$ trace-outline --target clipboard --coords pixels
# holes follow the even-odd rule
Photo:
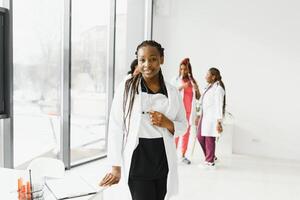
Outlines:
[[[102,188],[98,190],[96,194],[92,195],[88,200],[103,200],[103,191],[108,187],[102,187]]]
[[[95,188],[91,185],[79,175],[69,174],[71,175],[65,175],[63,178],[59,179],[47,179],[45,183],[47,187],[49,190],[57,200],[61,200],[70,199],[86,196],[93,195],[92,197],[96,196],[101,195],[104,188],[98,189]]]

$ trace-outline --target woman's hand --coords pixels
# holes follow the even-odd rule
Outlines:
[[[106,174],[104,178],[103,178],[99,184],[99,185],[104,187],[107,186],[111,186],[111,185],[119,183],[121,176],[121,167],[119,166],[113,166],[111,172]]]
[[[181,89],[185,89],[189,86],[189,82],[186,82],[182,83],[183,84],[179,87],[179,91],[183,90]]]
[[[150,111],[149,113],[151,122],[152,124],[153,125],[165,128],[167,128],[173,135],[174,131],[174,123],[170,120],[163,114],[159,112],[155,111]]]
[[[223,131],[223,128],[221,122],[217,122],[217,126],[216,129],[219,134]]]

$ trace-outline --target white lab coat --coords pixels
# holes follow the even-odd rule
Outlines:
[[[196,98],[196,92],[193,87],[193,95],[191,111],[190,118],[188,120],[190,126],[196,126],[195,121],[197,115],[196,110],[196,104],[197,106],[196,102],[198,101]],[[178,89],[182,86],[182,82],[181,78],[177,76],[178,77],[174,77],[171,81],[172,85],[173,85]],[[180,93],[183,100],[184,90],[181,90]],[[185,131],[186,133],[186,130]]]
[[[216,131],[217,122],[218,120],[222,120],[223,118],[223,105],[225,92],[223,88],[221,87],[219,82],[217,81],[210,87],[212,88],[207,87],[203,93],[203,94],[200,99],[201,111],[202,118],[201,131],[201,135],[204,136],[217,137],[221,135]]]
[[[128,185],[129,170],[130,170],[132,154],[138,144],[138,134],[140,126],[142,110],[141,97],[141,85],[139,88],[139,94],[136,95],[132,111],[128,137],[123,140],[123,94],[125,81],[123,81],[116,91],[112,104],[109,121],[108,140],[108,161],[111,166],[121,166],[121,180],[117,187],[119,188],[117,191],[119,197],[115,197],[124,200],[132,199],[130,193]],[[165,198],[166,200],[178,193],[178,183],[177,160],[174,138],[184,133],[187,128],[187,125],[184,108],[181,98],[176,88],[167,83],[166,84],[169,104],[165,116],[174,122],[174,127],[175,129],[174,136],[166,129],[162,127],[163,133],[164,131],[163,137],[167,158],[169,170],[167,181],[167,193]],[[122,141],[127,141],[123,153],[122,152]]]

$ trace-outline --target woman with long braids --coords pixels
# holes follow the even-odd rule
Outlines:
[[[199,100],[200,96],[201,96],[199,88],[197,83],[193,76],[191,63],[189,58],[184,58],[180,63],[178,76],[177,76],[172,80],[172,84],[177,88],[181,95],[183,103],[184,103],[186,118],[189,123],[189,125],[187,129],[181,137],[176,137],[175,140],[176,148],[178,145],[179,139],[181,139],[181,161],[186,164],[190,164],[191,162],[186,156],[186,154],[188,147],[191,126],[196,126],[196,101]]]
[[[119,183],[119,187],[125,189],[126,193],[117,192],[122,196],[118,199],[126,200],[128,199],[139,200],[161,200],[168,199],[178,191],[178,181],[176,155],[176,150],[174,142],[174,136],[184,133],[187,127],[185,113],[182,101],[176,88],[165,82],[162,73],[160,65],[164,63],[164,50],[159,43],[152,40],[148,40],[141,43],[137,48],[136,53],[138,60],[138,66],[140,73],[126,80],[125,83],[121,83],[115,94],[110,113],[108,139],[108,160],[113,169],[100,181],[100,186],[109,186]]]
[[[215,168],[215,139],[220,136],[220,134],[223,130],[222,122],[225,111],[225,88],[220,72],[217,68],[210,68],[207,73],[205,77],[208,85],[202,95],[200,100],[201,108],[201,112],[200,121],[198,125],[197,132],[197,137],[204,154],[205,158],[204,166],[207,168]]]

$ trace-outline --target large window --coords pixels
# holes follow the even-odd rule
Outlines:
[[[115,48],[116,53],[115,56],[115,88],[117,87],[121,80],[125,78],[126,73],[128,72],[130,67],[127,63],[128,63],[127,58],[127,42],[126,44],[127,38],[127,19],[128,21],[127,14],[127,0],[117,0],[116,9],[116,32],[115,39],[116,37]]]
[[[15,167],[20,167],[35,157],[42,156],[56,157],[59,150],[59,141],[60,97],[60,80],[61,62],[63,2],[62,0],[14,0],[13,9],[14,16],[13,27],[14,31],[13,34],[14,44],[13,48],[14,58],[14,120],[14,149],[15,153],[14,158]]]
[[[110,12],[110,0],[72,0],[72,40],[71,95],[71,163],[74,164],[95,158],[106,154],[106,140],[105,136],[106,124],[106,100],[108,93],[106,85],[108,77],[107,67],[108,31]]]
[[[106,155],[107,116],[113,93],[113,85],[117,86],[125,77],[129,67],[128,54],[131,60],[134,56],[134,52],[128,53],[128,49],[141,31],[135,34],[136,24],[131,19],[134,29],[132,33],[128,35],[128,0],[116,0],[116,10],[111,6],[115,3],[110,0],[12,0],[0,1],[0,6],[13,2],[13,111],[13,129],[10,122],[5,124],[5,128],[9,130],[9,137],[2,142],[6,144],[14,142],[14,167],[23,168],[33,159],[41,156],[61,158],[57,155],[61,155],[67,167],[83,163]],[[6,152],[7,157],[5,161],[10,165],[12,156]],[[144,7],[143,4],[136,5],[130,4],[133,8]],[[69,20],[71,20],[70,30],[68,26]],[[143,20],[139,20],[140,27]],[[113,28],[115,28],[115,35],[113,35]],[[62,81],[62,76],[67,78]],[[71,78],[69,83],[68,74]]]

